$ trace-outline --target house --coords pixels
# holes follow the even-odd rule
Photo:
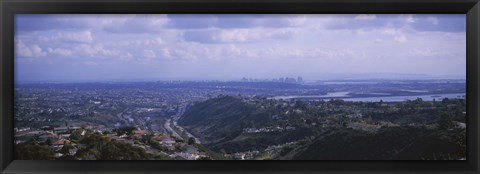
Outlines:
[[[171,138],[167,138],[161,141],[162,146],[163,145],[168,146],[173,146],[173,144],[177,143]]]
[[[76,154],[78,149],[76,148],[72,148],[70,149],[69,150],[69,155],[72,156]]]
[[[31,129],[28,127],[26,128],[14,128],[15,132],[19,132],[28,131]]]
[[[186,148],[185,152],[188,153],[193,154],[197,154],[198,152],[197,148],[193,147],[194,146],[190,146]]]
[[[130,137],[133,138],[140,138],[144,135],[148,134],[149,133],[145,130],[136,130],[132,131],[133,135]]]
[[[243,153],[235,153],[233,156],[235,160],[245,160],[245,154]]]
[[[55,126],[54,131],[58,132],[67,131],[68,129],[68,127],[56,127]]]
[[[187,159],[180,156],[175,156],[175,160],[187,160]]]
[[[287,125],[286,130],[295,130],[295,127],[289,126],[288,127]]]
[[[142,135],[144,135],[148,133],[146,130],[133,130],[132,133]]]
[[[59,138],[62,139],[70,139],[71,134],[60,134]]]
[[[199,155],[190,153],[189,153],[182,152],[178,153],[173,154],[175,155],[175,159],[180,160],[197,160],[199,157]]]
[[[55,145],[63,145],[70,144],[72,143],[68,140],[64,139],[61,139],[53,143]]]
[[[49,133],[41,135],[38,137],[39,142],[40,141],[45,141],[50,138],[51,139],[57,139],[57,136],[54,134],[47,134]]]
[[[55,158],[62,157],[64,155],[60,153],[55,153],[54,156]]]
[[[168,136],[164,134],[156,134],[151,138],[157,141],[162,141],[168,138]]]

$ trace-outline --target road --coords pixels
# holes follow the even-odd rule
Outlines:
[[[179,112],[182,110],[180,108],[179,110],[176,114],[172,116],[172,118],[167,119],[164,125],[164,126],[167,131],[167,132],[171,134],[171,136],[182,139],[182,138],[176,131],[172,129],[171,125],[172,119],[173,118],[180,117],[177,115],[183,114],[183,112]]]
[[[181,136],[174,130],[170,127],[171,119],[169,119],[165,122],[164,126],[167,131],[167,132],[171,134],[171,136],[178,138],[182,139],[181,138]]]
[[[187,133],[186,134],[189,138],[192,137],[194,138],[196,143],[198,144],[202,144],[201,143],[200,139],[199,139],[193,135],[184,128],[178,125],[178,121],[186,110],[186,105],[183,105],[179,107],[178,112],[166,121],[165,125],[164,125],[168,132],[170,132],[172,136],[178,137],[181,138],[180,134],[183,132]],[[180,132],[176,132],[171,126],[172,126],[171,122],[173,122],[173,126],[180,130]]]

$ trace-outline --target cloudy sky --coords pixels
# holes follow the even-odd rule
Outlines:
[[[465,15],[359,15],[15,15],[15,77],[17,81],[88,81],[111,80],[238,80],[243,77],[252,78],[270,78],[303,76],[307,81],[337,77],[345,78],[363,76],[387,75],[393,77],[411,75],[429,77],[465,77],[466,65],[466,26]]]

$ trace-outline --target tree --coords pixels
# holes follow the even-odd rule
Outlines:
[[[150,144],[153,136],[152,134],[147,134],[142,136],[140,141],[146,144]]]
[[[125,134],[129,135],[131,134],[133,130],[137,130],[137,128],[132,126],[124,126],[126,127],[122,127],[114,130],[119,136]]]
[[[105,143],[105,139],[102,135],[98,133],[94,133],[94,134],[89,135],[85,137],[80,140],[80,143],[86,144],[88,146],[92,148],[96,147],[100,147],[101,146]]]
[[[30,141],[35,141],[35,142],[39,141],[39,135],[37,134],[35,134]]]
[[[70,131],[68,122],[66,120],[65,122],[65,126],[66,126],[68,131]]]
[[[52,127],[54,126],[46,126],[48,127],[43,127],[42,130],[47,131],[49,131],[50,129],[50,131],[55,129]]]
[[[173,160],[175,159],[167,155],[161,154],[154,157],[155,160]]]
[[[73,148],[73,146],[69,144],[65,144],[62,148],[63,149],[61,149],[57,152],[65,154],[69,154],[69,150]]]
[[[447,98],[445,98],[442,100],[442,104],[446,105],[447,104],[451,101]]]
[[[74,156],[69,155],[66,155],[56,158],[56,160],[76,160]]]
[[[192,137],[191,136],[188,140],[188,144],[190,145],[194,145],[196,142],[196,140]]]
[[[197,160],[214,160],[210,157],[208,156],[206,157],[201,157]]]
[[[100,153],[98,151],[90,149],[82,148],[80,149],[79,149],[75,155],[75,157],[80,159],[87,160],[96,160],[100,158]]]
[[[444,130],[449,129],[455,126],[454,125],[454,124],[452,120],[452,116],[449,115],[445,113],[442,113],[438,121],[439,128]]]
[[[47,138],[47,141],[46,139],[45,144],[49,145],[47,146],[52,146],[53,143],[51,138]]]
[[[30,142],[23,143],[18,145],[15,149],[15,158],[19,160],[53,160],[54,158],[54,153],[52,149],[47,147],[41,146],[34,141],[28,141]]]
[[[144,149],[137,147],[135,147],[129,144],[116,142],[112,141],[113,142],[108,142],[101,150],[100,155],[101,153],[101,157],[100,160],[146,160],[151,158],[151,157]]]
[[[80,140],[82,136],[81,137],[81,132],[84,130],[75,130],[77,131],[73,131],[70,136],[69,138],[73,140]]]

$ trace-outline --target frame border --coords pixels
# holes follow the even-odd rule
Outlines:
[[[479,76],[480,8],[479,0],[297,0],[195,0],[142,0],[136,1],[124,0],[0,0],[0,24],[1,28],[0,39],[1,66],[0,97],[0,173],[153,173],[211,173],[215,172],[228,173],[258,172],[267,173],[346,173],[433,173],[478,173],[480,151],[478,126],[480,122],[478,118],[480,97],[479,88]],[[467,125],[467,144],[468,152],[466,161],[214,161],[65,161],[39,161],[13,160],[13,106],[14,72],[14,14],[116,14],[135,13],[139,14],[156,13],[170,14],[187,13],[198,13],[233,14],[246,13],[267,14],[330,13],[334,14],[363,13],[392,14],[396,13],[425,14],[431,13],[442,14],[456,13],[466,14],[467,26],[467,94]]]

